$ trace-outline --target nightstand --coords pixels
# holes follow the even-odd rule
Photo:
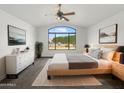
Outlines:
[[[113,62],[112,65],[112,74],[124,81],[124,64],[122,64],[118,62]]]

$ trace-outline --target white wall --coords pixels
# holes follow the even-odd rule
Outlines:
[[[89,44],[93,44],[94,45],[99,44],[99,29],[113,24],[118,24],[118,35],[117,44],[120,45],[124,45],[124,11],[122,12],[121,12],[107,19],[106,19],[99,23],[88,28],[88,42]]]
[[[0,80],[5,77],[6,73],[5,72],[5,56],[11,53],[14,48],[18,48],[23,49],[27,46],[28,46],[33,49],[34,48],[34,44],[36,37],[35,38],[35,33],[34,29],[35,30],[32,26],[17,18],[1,10],[0,11]],[[25,29],[26,31],[26,45],[16,46],[8,46],[8,37],[7,26],[8,24],[14,26],[18,27],[22,29]]]
[[[56,24],[58,25],[53,25],[42,27],[38,27],[37,30],[37,39],[38,41],[43,42],[43,56],[53,56],[54,54],[55,53],[60,52],[58,53],[63,52],[68,54],[71,53],[81,53],[83,50],[84,44],[88,43],[87,42],[87,38],[86,40],[87,36],[87,29],[81,27],[69,25],[65,25],[64,23],[64,26],[70,26],[74,28],[76,28],[76,50],[48,50],[48,29],[55,26],[63,26],[63,24]]]

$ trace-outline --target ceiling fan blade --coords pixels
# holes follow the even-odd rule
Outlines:
[[[65,13],[63,14],[64,16],[75,15],[75,12],[68,12],[70,13]]]
[[[69,21],[69,19],[63,16],[63,18],[67,21]]]
[[[58,16],[56,14],[52,13],[47,13],[49,14],[44,14],[44,16]]]

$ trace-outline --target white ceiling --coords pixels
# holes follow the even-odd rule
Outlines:
[[[95,5],[88,4],[90,5],[84,4],[66,4],[62,5],[62,11],[64,12],[68,12],[75,11],[76,15],[72,16],[66,16],[71,20],[68,22],[64,21],[60,21],[56,20],[56,16],[53,15],[56,14],[58,7],[56,4],[24,4],[6,4],[1,4],[0,6],[0,10],[1,9],[19,18],[32,25],[37,27],[40,26],[53,25],[51,24],[63,23],[67,24],[83,26],[83,27],[87,27],[97,23],[111,16],[112,16],[117,13],[123,10],[124,10],[124,5],[109,5],[111,4],[106,5],[102,4],[103,5],[98,4],[100,5],[94,4]],[[44,15],[48,14],[47,15],[47,16]]]

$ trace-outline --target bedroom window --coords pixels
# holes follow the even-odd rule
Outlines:
[[[73,27],[63,26],[58,26],[56,27],[55,27],[48,29],[48,49],[53,50],[66,49],[70,50],[71,49],[76,49],[76,29],[72,28]]]

